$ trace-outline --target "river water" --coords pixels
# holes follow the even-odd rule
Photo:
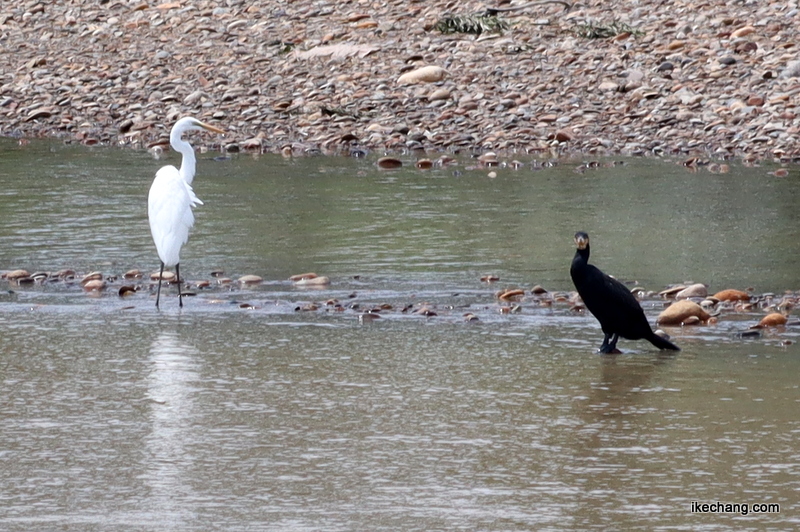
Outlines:
[[[794,530],[800,525],[799,327],[788,326],[745,339],[739,333],[765,315],[763,309],[723,313],[715,325],[665,329],[684,350],[666,355],[641,342],[620,341],[621,356],[596,355],[602,336],[596,321],[560,302],[548,305],[529,295],[512,311],[494,296],[499,289],[540,285],[552,293],[569,292],[573,232],[583,229],[592,235],[592,263],[626,281],[656,292],[672,283],[706,282],[711,293],[726,288],[750,289],[757,294],[800,290],[796,260],[800,245],[797,172],[777,178],[770,167],[732,165],[729,173],[691,172],[674,161],[629,160],[578,170],[579,160],[543,168],[497,168],[495,179],[463,158],[457,166],[418,171],[409,155],[401,170],[381,171],[370,158],[200,157],[194,191],[206,204],[196,209],[196,227],[182,253],[181,273],[189,281],[210,280],[178,309],[174,287],[166,287],[159,312],[148,281],[131,281],[141,289],[125,299],[117,295],[122,273],[136,267],[148,274],[159,266],[146,219],[146,194],[155,171],[175,157],[157,161],[144,152],[4,140],[0,144],[0,270],[101,272],[112,277],[105,292],[87,295],[74,281],[19,285],[0,280],[0,530],[278,530],[282,531],[511,530]],[[693,503],[780,504],[780,513],[692,513]],[[308,270],[330,277],[330,286],[300,289],[287,278]],[[652,323],[663,305],[656,296],[642,302]],[[244,274],[258,274],[265,282],[251,287],[234,282]],[[365,319],[361,314],[382,304],[381,318]],[[235,281],[219,286],[215,269]],[[480,279],[489,273],[501,279],[490,285]]]

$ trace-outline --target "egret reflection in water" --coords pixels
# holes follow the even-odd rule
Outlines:
[[[192,490],[187,474],[195,461],[192,452],[186,443],[195,440],[193,420],[197,414],[193,398],[194,384],[198,378],[197,349],[181,341],[177,332],[162,331],[150,345],[150,372],[146,380],[151,409],[151,432],[145,440],[150,466],[144,477],[152,490],[152,502],[159,506],[159,512],[167,519],[181,520],[188,511],[178,500],[190,495]]]

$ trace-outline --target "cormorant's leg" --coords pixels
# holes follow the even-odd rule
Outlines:
[[[610,354],[619,353],[616,346],[619,336],[619,335],[615,333],[613,334],[606,334],[603,343],[598,351],[603,354]]]
[[[158,285],[157,294],[156,307],[158,310],[159,306],[160,294],[162,278],[163,276],[164,264],[165,263],[161,262],[160,272]]]
[[[181,280],[179,270],[179,264],[176,264],[176,273],[178,289],[179,297],[179,307],[183,308],[182,307],[182,303],[181,284]]]
[[[619,335],[615,333],[616,334],[613,334],[610,342],[608,346],[609,350],[608,353],[613,353],[617,350],[616,346],[619,338]]]
[[[612,335],[606,334],[604,332],[604,339],[598,351],[600,353],[609,353],[609,340],[611,336]]]

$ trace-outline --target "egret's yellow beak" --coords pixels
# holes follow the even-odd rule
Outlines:
[[[195,125],[209,131],[220,134],[224,134],[225,132],[221,129],[211,125],[204,123],[200,121],[196,121]]]

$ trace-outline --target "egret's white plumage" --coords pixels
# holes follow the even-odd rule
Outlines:
[[[165,266],[170,267],[175,266],[178,279],[179,305],[182,306],[182,296],[180,292],[180,277],[179,270],[181,246],[188,241],[189,230],[194,225],[194,216],[192,210],[196,205],[203,205],[190,186],[195,173],[196,160],[192,146],[181,138],[184,132],[195,130],[205,130],[220,133],[224,131],[188,116],[179,120],[171,129],[170,140],[171,147],[182,154],[182,163],[180,169],[170,165],[163,167],[158,171],[149,191],[148,204],[148,215],[151,232],[161,263],[161,275]],[[161,277],[160,275],[156,304],[158,308],[160,296]]]
[[[150,189],[148,201],[148,214],[151,231],[161,262],[167,267],[176,266],[181,261],[179,256],[182,245],[188,241],[189,230],[194,224],[194,216],[192,210],[195,206],[203,204],[193,191],[191,185],[182,178],[178,170],[173,166],[165,166],[158,171]]]

